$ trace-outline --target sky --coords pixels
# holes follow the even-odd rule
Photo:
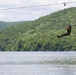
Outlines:
[[[65,3],[70,2],[76,2],[76,0],[0,0],[0,21],[10,22],[23,21],[34,20],[39,18],[40,17],[45,16],[54,12],[65,9],[65,8],[76,7],[76,3],[65,4],[67,5],[65,7],[64,4],[59,4],[60,3],[67,2]],[[34,7],[19,9],[10,9],[12,10],[8,9],[10,10],[5,10],[5,9],[9,8],[24,7],[32,6],[41,5],[47,5],[48,4],[58,4],[60,5],[54,5],[46,6]],[[2,8],[3,10],[1,10]]]

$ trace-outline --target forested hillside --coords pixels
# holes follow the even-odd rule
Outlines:
[[[2,29],[6,28],[10,26],[8,23],[0,21],[0,29]]]
[[[23,23],[17,26],[18,25],[14,26],[13,26],[4,30],[0,30],[0,50],[3,51],[70,51],[74,50],[75,52],[76,48],[76,8],[74,7],[72,8],[70,8],[55,12],[46,16],[40,17],[39,19],[32,21],[27,22],[23,22]],[[65,26],[69,25],[68,24],[72,25],[72,32],[70,36],[63,37],[61,38],[57,38],[57,35],[61,34],[67,31],[65,31]]]
[[[24,23],[24,21],[20,22],[6,22],[0,21],[0,30],[3,29],[13,26],[19,25],[23,23]]]

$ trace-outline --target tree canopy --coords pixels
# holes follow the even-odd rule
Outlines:
[[[31,21],[19,23],[15,25],[2,30],[0,30],[0,50],[3,51],[72,51],[74,50],[75,52],[76,48],[76,37],[75,39],[76,35],[76,16],[75,18],[76,14],[76,7],[71,7],[73,8],[70,8],[58,11],[45,16],[41,17],[40,18],[33,21]],[[69,23],[72,27],[72,32],[70,36],[64,37],[59,39],[58,40],[57,35],[61,34],[65,32],[65,25],[66,27]]]

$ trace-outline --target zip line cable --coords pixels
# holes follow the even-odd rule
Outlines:
[[[46,6],[57,5],[64,4],[62,5],[66,6],[66,4],[76,3],[76,2],[64,2],[62,3],[50,4],[38,5],[28,6],[18,7],[6,8],[1,8],[0,10],[7,10],[20,9],[30,8],[37,7],[41,7]]]

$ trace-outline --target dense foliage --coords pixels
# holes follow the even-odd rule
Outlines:
[[[0,30],[0,50],[3,51],[70,51],[74,50],[75,52],[76,48],[76,24],[75,26],[76,22],[76,8],[74,7],[72,8],[66,9],[56,12],[53,13],[46,16],[44,16],[38,19],[33,21],[25,22],[21,23],[20,25],[12,26],[9,28],[2,30]],[[67,26],[67,24],[73,25],[72,26],[72,32],[70,36],[63,37],[61,38],[57,38],[57,35],[59,35],[65,32],[65,26]]]

